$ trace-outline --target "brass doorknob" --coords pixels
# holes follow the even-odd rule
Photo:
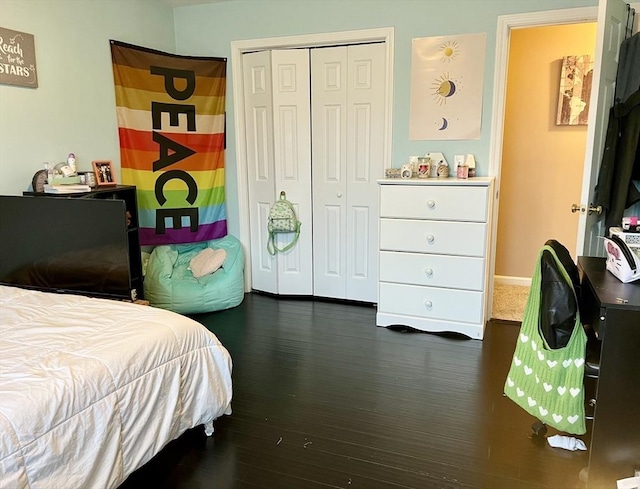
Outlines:
[[[601,215],[603,210],[602,206],[599,205],[594,207],[592,203],[589,207],[588,212],[589,216],[590,215],[594,213]]]
[[[601,205],[595,206],[592,203],[587,209],[587,205],[576,204],[572,204],[571,208],[571,212],[574,213],[578,212],[583,213],[588,212],[589,215],[595,213],[599,215],[602,214],[603,209]]]

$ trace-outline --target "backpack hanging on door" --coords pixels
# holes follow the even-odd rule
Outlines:
[[[282,253],[287,251],[294,247],[299,237],[301,224],[296,215],[292,204],[286,198],[286,194],[282,190],[279,200],[274,203],[269,212],[268,221],[268,230],[269,234],[267,246],[267,250],[272,256],[278,252]],[[275,243],[275,234],[295,233],[294,238],[287,245],[282,248],[278,248]]]

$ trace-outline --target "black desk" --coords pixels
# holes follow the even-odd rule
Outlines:
[[[605,269],[605,258],[579,257],[578,262],[582,285],[581,290],[582,317],[583,323],[591,325],[601,341],[600,370],[597,387],[595,412],[590,445],[588,489],[616,488],[616,480],[633,476],[635,468],[640,467],[640,282],[625,285]]]

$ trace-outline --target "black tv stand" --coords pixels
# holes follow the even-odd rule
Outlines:
[[[144,300],[141,249],[140,244],[138,211],[136,187],[127,185],[115,185],[109,186],[97,187],[88,192],[73,193],[65,194],[54,194],[29,191],[23,192],[23,196],[33,196],[49,198],[99,199],[112,200],[120,200],[124,202],[126,209],[126,214],[122,217],[127,219],[127,231],[129,258],[131,298],[132,301]]]

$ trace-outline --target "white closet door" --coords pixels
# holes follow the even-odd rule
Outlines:
[[[314,295],[319,296],[346,299],[346,259],[347,225],[346,213],[347,191],[346,179],[347,149],[346,131],[347,117],[347,47],[318,48],[311,51],[312,130],[313,168],[313,203],[314,221],[313,236],[314,258]]]
[[[312,233],[313,225],[311,183],[311,135],[309,69],[309,51],[305,49],[272,51],[272,84],[274,136],[275,188],[273,199],[279,198],[280,192],[285,190],[287,199],[294,205],[298,219],[302,222],[300,235],[296,246],[285,253],[277,253],[278,269],[278,293],[286,295],[313,295],[313,264]],[[291,235],[280,235],[279,239],[281,248],[290,240]]]
[[[249,207],[250,216],[253,289],[278,294],[312,295],[312,234],[311,186],[309,57],[307,49],[249,53],[243,56],[244,71],[245,112],[247,140]],[[272,256],[267,252],[268,232],[268,216],[270,208],[279,197],[281,191],[285,191],[288,200],[293,203],[302,226],[298,244],[289,251]],[[291,239],[291,235],[276,235],[276,245],[282,249]]]
[[[346,254],[347,258],[346,299],[377,303],[378,279],[378,227],[379,219],[377,179],[384,177],[383,144],[384,139],[385,49],[383,43],[348,46],[348,71],[347,164],[347,229]]]
[[[277,259],[267,252],[267,243],[268,237],[267,226],[269,209],[274,201],[275,187],[273,135],[271,52],[258,52],[243,55],[245,111],[247,146],[249,213],[251,236],[251,255],[252,287],[256,290],[278,294],[278,280]]]
[[[377,242],[378,208],[376,179],[383,175],[383,137],[385,52],[383,44],[362,45],[314,49],[311,56],[312,90],[314,240],[314,294],[318,296],[373,302],[377,302]]]

